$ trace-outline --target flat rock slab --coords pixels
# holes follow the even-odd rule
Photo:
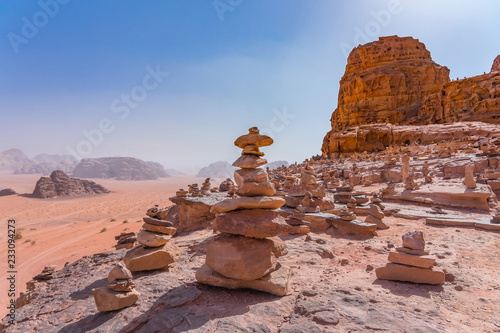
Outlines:
[[[415,267],[427,268],[431,268],[435,263],[435,258],[430,256],[417,256],[409,254],[398,252],[390,252],[388,257],[388,261],[394,263],[407,265]]]
[[[359,236],[372,236],[377,235],[376,230],[378,225],[374,224],[371,224],[358,220],[347,221],[343,220],[336,216],[332,218],[328,218],[328,221],[332,226],[337,231],[342,234],[345,234]]]
[[[167,227],[173,227],[173,223],[171,221],[161,220],[155,218],[149,217],[143,217],[143,221],[148,224],[156,226]]]
[[[500,224],[491,223],[487,222],[478,222],[473,225],[477,228],[489,230],[500,230]]]
[[[133,305],[140,298],[140,293],[135,290],[128,292],[120,292],[112,290],[106,287],[92,289],[92,291],[96,305],[98,311],[112,311],[121,309]]]
[[[280,197],[272,196],[259,196],[255,197],[243,197],[232,199],[227,199],[220,202],[212,206],[210,212],[216,214],[223,213],[239,209],[277,209],[281,207],[285,204],[285,199]]]
[[[269,293],[278,296],[285,296],[288,289],[288,283],[290,275],[290,268],[286,266],[281,266],[276,270],[265,276],[259,279],[249,281],[232,279],[225,277],[209,268],[205,263],[204,265],[199,268],[196,273],[196,280],[201,283],[213,286],[231,289],[240,289],[245,288],[257,290]]]
[[[142,271],[153,270],[163,268],[176,261],[180,257],[181,249],[170,242],[169,242],[162,246],[154,248],[146,248],[142,246],[138,246],[135,248],[130,250],[123,258],[127,268],[131,271]]]
[[[375,224],[377,225],[377,229],[387,229],[390,227],[382,221],[383,220],[372,215],[368,215],[365,219],[365,222],[371,224]]]
[[[247,237],[262,238],[271,237],[279,235],[287,235],[290,227],[285,221],[283,217],[276,211],[260,209],[252,209],[250,210],[245,210],[233,211],[218,215],[213,222],[213,229],[225,233],[238,235],[242,235]]]
[[[390,280],[401,281],[425,284],[444,284],[445,280],[445,273],[441,271],[435,271],[431,269],[428,269],[395,264],[388,264],[384,267],[377,268],[375,272],[378,279],[385,280]]]
[[[329,221],[327,220],[330,218],[335,218],[336,216],[332,214],[322,213],[306,213],[304,219],[305,221],[309,222],[310,229],[315,230],[324,230],[328,229],[331,225]]]
[[[464,219],[457,219],[437,218],[427,218],[425,221],[426,224],[438,225],[449,226],[460,226],[465,227],[470,226],[474,226],[477,221]]]

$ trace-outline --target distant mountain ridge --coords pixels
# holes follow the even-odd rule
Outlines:
[[[146,162],[137,158],[129,157],[103,157],[101,158],[88,158],[82,159],[74,169],[72,176],[83,178],[114,178],[117,180],[154,180],[160,177],[167,177],[169,176],[161,164],[154,162]]]

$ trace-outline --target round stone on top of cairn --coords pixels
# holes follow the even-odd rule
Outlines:
[[[282,197],[274,196],[275,190],[265,169],[259,167],[268,163],[259,148],[271,145],[273,141],[270,137],[260,134],[258,128],[252,127],[247,135],[240,136],[234,144],[243,150],[241,157],[234,162],[233,166],[241,168],[235,171],[234,177],[238,187],[237,193],[239,197],[229,198],[212,206],[211,212],[217,214],[213,224],[214,230],[221,233],[208,241],[207,245],[206,262],[196,273],[196,278],[200,283],[232,289],[246,288],[258,290],[281,296],[287,294],[290,269],[277,261],[279,257],[287,254],[286,244],[276,236],[282,234],[287,234],[292,227],[286,223],[285,219],[275,210],[286,204]]]

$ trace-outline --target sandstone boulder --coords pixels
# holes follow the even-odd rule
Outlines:
[[[92,289],[92,291],[98,311],[112,311],[121,309],[133,305],[140,298],[140,293],[135,290],[128,292],[119,292],[109,289],[105,287],[98,288]]]
[[[128,269],[133,272],[138,271],[142,271],[153,270],[163,268],[176,261],[180,257],[181,249],[170,242],[169,242],[162,246],[154,248],[145,248],[141,246],[136,247],[127,252],[123,259]]]
[[[137,237],[137,242],[146,247],[159,247],[163,245],[169,241],[172,237],[172,236],[150,231],[143,229],[142,229],[138,232]]]

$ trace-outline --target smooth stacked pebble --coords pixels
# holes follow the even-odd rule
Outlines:
[[[443,284],[445,281],[445,274],[443,271],[433,270],[436,260],[434,256],[429,256],[427,251],[425,251],[425,243],[423,233],[418,230],[413,232],[409,232],[402,236],[403,242],[403,247],[396,248],[396,250],[389,253],[388,259],[390,263],[383,267],[376,269],[376,275],[378,279],[402,281],[417,283],[432,284]]]
[[[249,129],[249,134],[241,136],[235,141],[235,145],[243,149],[242,156],[232,165],[241,168],[235,171],[235,180],[238,186],[237,193],[240,197],[232,199],[227,199],[216,204],[211,208],[211,212],[217,214],[213,224],[213,229],[221,233],[208,241],[207,246],[206,262],[196,273],[196,279],[200,282],[205,284],[233,289],[244,288],[254,289],[280,296],[287,294],[290,271],[288,267],[280,265],[277,258],[288,253],[285,243],[276,236],[282,234],[287,234],[291,227],[278,212],[274,210],[284,205],[285,199],[275,196],[275,190],[266,171],[259,167],[267,163],[258,147],[270,146],[274,142],[270,137],[259,134],[258,128],[254,127]]]
[[[382,211],[378,205],[372,204],[368,210],[368,214],[365,220],[366,223],[376,224],[377,225],[377,229],[387,229],[390,227],[385,223],[382,221],[385,216],[384,212]]]
[[[133,248],[136,244],[137,239],[136,236],[135,232],[131,232],[127,233],[123,231],[120,235],[116,236],[115,235],[115,240],[117,240],[117,244],[115,245],[115,249],[117,250],[125,248],[125,249],[129,249]]]
[[[150,209],[147,214],[148,216],[143,218],[144,223],[141,230],[137,234],[137,241],[140,245],[132,249],[124,256],[123,260],[130,271],[142,271],[153,270],[163,268],[176,261],[179,257],[181,252],[180,248],[170,242],[170,240],[176,232],[171,221],[164,220],[167,210]]]
[[[108,282],[106,287],[96,288],[92,289],[92,291],[98,311],[112,311],[121,309],[132,305],[140,298],[140,293],[135,290],[135,285],[132,280],[132,273],[119,262],[109,273],[107,278]]]

